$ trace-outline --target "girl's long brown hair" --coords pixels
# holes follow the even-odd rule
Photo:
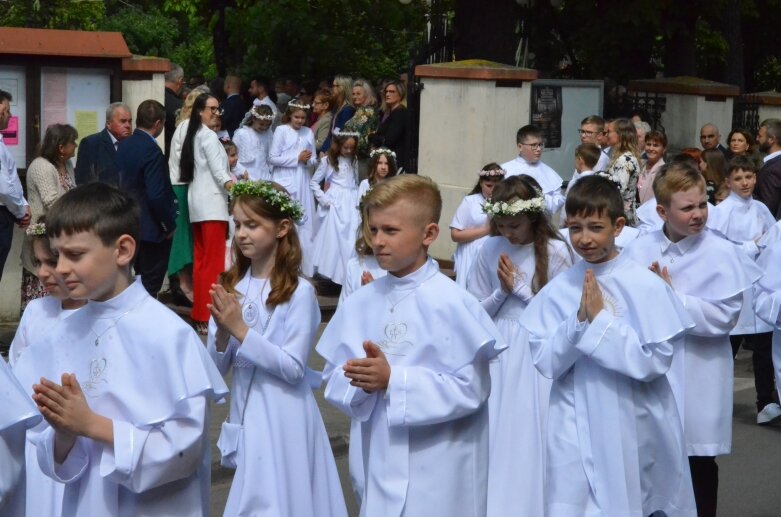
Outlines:
[[[279,238],[272,271],[270,276],[271,290],[266,302],[267,307],[274,307],[289,301],[297,288],[301,271],[302,253],[295,223],[281,213],[278,208],[259,197],[244,195],[231,200],[231,212],[238,203],[244,209],[255,215],[273,220],[277,223],[285,219],[290,220],[290,227],[286,235]],[[229,293],[236,293],[235,286],[244,276],[251,265],[251,261],[242,254],[235,240],[232,244],[233,266],[227,271],[220,275],[219,282]],[[286,192],[284,188],[276,183],[272,183],[275,189]]]
[[[530,287],[535,294],[547,284],[549,260],[548,245],[550,240],[563,240],[551,223],[546,211],[540,213],[522,214],[530,219],[533,238],[535,265],[535,272]],[[527,175],[520,175],[507,178],[497,183],[494,188],[492,195],[492,202],[512,202],[518,199],[527,200],[541,195],[541,188],[535,179]],[[491,218],[491,235],[501,235],[496,226],[495,221]]]

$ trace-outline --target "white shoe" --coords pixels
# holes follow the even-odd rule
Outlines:
[[[757,415],[757,425],[769,425],[781,421],[781,406],[777,403],[770,403],[765,406]]]

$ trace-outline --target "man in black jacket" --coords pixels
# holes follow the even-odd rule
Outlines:
[[[132,125],[132,119],[129,107],[125,104],[118,101],[107,106],[105,128],[100,132],[85,137],[80,140],[75,171],[75,178],[77,185],[98,181],[118,187],[118,169],[116,161],[116,151],[120,141],[130,136]]]
[[[766,153],[763,165],[758,174],[754,197],[765,204],[778,221],[781,216],[781,119],[767,119],[762,122],[757,137],[760,152]]]

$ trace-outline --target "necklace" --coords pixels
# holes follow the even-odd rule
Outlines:
[[[386,295],[386,300],[390,306],[390,313],[394,313],[395,307],[399,305],[402,301],[412,294],[416,292],[418,288],[422,287],[428,280],[427,279],[411,289],[408,293],[405,294],[399,299],[394,303],[391,302],[390,297]]]
[[[257,295],[248,303],[247,302],[248,297],[245,297],[244,303],[242,305],[242,316],[246,324],[253,327],[257,324],[260,312],[256,302],[262,295],[268,281],[268,278],[266,278]],[[247,288],[247,292],[249,293],[252,279],[251,270]],[[269,320],[271,315],[269,314]],[[266,327],[268,324],[267,320]]]
[[[139,307],[145,302],[147,298],[144,298],[137,304],[133,307],[123,313],[118,317],[114,320],[112,324],[100,333],[95,332],[94,328],[90,325],[90,330],[95,336],[94,346],[99,346],[100,342],[100,338],[117,325],[121,319],[134,310]]]

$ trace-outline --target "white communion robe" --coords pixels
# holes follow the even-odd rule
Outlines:
[[[358,177],[357,162],[350,158],[339,156],[337,160],[337,167],[332,166],[327,157],[323,158],[310,182],[311,189],[318,203],[318,223],[313,245],[313,260],[316,271],[339,285],[343,284],[346,265],[349,259],[354,255],[355,243],[360,219],[356,217],[356,207],[358,203]],[[324,192],[320,186],[320,181],[330,182],[328,190]]]
[[[115,298],[102,302],[91,302],[52,328],[47,339],[34,345],[29,353],[22,354],[14,370],[22,385],[30,387],[43,376],[58,383],[63,372],[75,373],[92,411],[113,420],[114,447],[80,436],[63,464],[56,464],[54,458],[54,431],[45,421],[28,433],[28,439],[35,443],[40,468],[46,475],[65,484],[62,515],[158,516],[162,515],[205,516],[209,513],[210,465],[210,445],[208,439],[208,402],[225,396],[228,389],[195,332],[174,313],[149,296],[138,279]],[[43,515],[34,508],[28,508],[29,515]]]
[[[483,205],[486,201],[482,194],[478,192],[467,196],[463,199],[454,214],[449,226],[454,229],[461,230],[477,228],[487,224],[488,217],[482,210]],[[486,235],[468,242],[458,242],[453,256],[457,284],[466,288],[471,268],[481,248],[490,236]]]
[[[500,254],[506,253],[529,288],[535,272],[535,259],[534,244],[512,245],[504,236],[489,237],[479,253],[469,276],[468,289],[481,303],[496,324],[508,346],[507,350],[490,363],[491,393],[488,400],[489,432],[488,517],[499,517],[514,515],[544,515],[545,442],[551,382],[536,370],[532,359],[526,330],[518,322],[531,299],[503,292],[497,273]],[[548,281],[572,265],[572,253],[564,241],[551,240],[548,245]],[[533,295],[529,289],[526,296]]]
[[[21,355],[27,352],[32,344],[43,341],[56,323],[61,319],[67,317],[79,309],[63,311],[61,301],[51,295],[30,301],[23,313],[9,350],[9,364],[13,368]],[[62,499],[65,485],[54,480],[42,472],[38,464],[36,447],[29,440],[25,440],[25,467],[26,485],[35,487],[35,490],[27,493],[27,506],[48,517],[56,517],[60,515],[62,504]]]
[[[13,375],[9,366],[0,357],[0,399],[2,403],[2,411],[0,411],[0,517],[17,517],[25,515],[25,437],[27,429],[37,424],[41,420],[41,416],[31,398]],[[31,491],[34,495],[38,487],[33,486]]]
[[[538,182],[545,196],[546,208],[550,214],[557,214],[565,202],[565,197],[561,190],[563,181],[560,175],[550,167],[541,161],[531,164],[519,155],[514,159],[501,165],[502,169],[507,171],[505,178],[523,174],[530,176]]]
[[[754,308],[757,316],[773,327],[772,346],[772,355],[777,392],[781,393],[781,310],[781,252],[781,239],[769,243],[757,260],[757,264],[765,273],[754,286]]]
[[[238,161],[236,169],[240,172],[246,170],[249,174],[250,180],[256,181],[260,180],[269,181],[271,178],[271,172],[268,160],[269,153],[274,132],[270,129],[260,132],[255,130],[249,126],[242,126],[234,132],[233,140],[238,150]]]
[[[581,261],[552,280],[532,299],[521,319],[521,325],[529,331],[532,357],[538,370],[553,380],[548,420],[546,511],[548,517],[596,516],[607,517],[645,517],[662,510],[668,517],[697,516],[682,428],[671,387],[665,375],[673,360],[673,340],[694,325],[672,290],[650,271],[622,255],[599,265]],[[577,316],[587,269],[592,269],[603,295],[604,309],[591,321],[579,322]],[[652,316],[646,311],[649,304],[656,310]]]
[[[660,230],[641,236],[622,252],[645,268],[655,261],[662,267],[667,267],[671,276],[673,288],[696,325],[677,341],[673,365],[668,374],[683,422],[688,456],[716,456],[731,452],[734,365],[729,335],[737,322],[743,299],[743,294],[761,275],[759,268],[735,245],[706,228],[700,234],[686,237],[673,244]],[[656,317],[657,306],[646,305],[648,313]]]
[[[746,199],[732,191],[729,196],[712,210],[713,222],[708,226],[719,232],[725,237],[742,248],[749,258],[755,260],[760,251],[758,242],[776,223],[775,219],[765,204],[752,198]],[[774,329],[761,319],[755,316],[753,308],[753,289],[746,289],[743,294],[743,305],[738,322],[732,331],[731,335],[743,335],[770,332]]]
[[[487,415],[484,404],[490,392],[489,361],[505,348],[499,331],[475,299],[442,274],[434,261],[429,259],[420,269],[401,278],[389,275],[374,281],[355,292],[340,305],[317,345],[317,352],[327,360],[325,398],[351,417],[362,421],[362,446],[365,476],[365,489],[361,506],[361,517],[427,517],[438,515],[469,517],[485,517],[488,464]],[[349,359],[366,357],[363,344],[368,339],[383,349],[391,368],[390,382],[386,391],[368,393],[351,385],[341,368]]]
[[[231,392],[230,423],[240,424],[244,414],[244,431],[236,449],[237,466],[224,512],[225,516],[265,515],[270,516],[347,517],[347,511],[327,432],[306,376],[306,367],[320,321],[320,312],[314,287],[302,277],[291,299],[270,311],[265,304],[272,286],[263,279],[251,278],[249,270],[236,286],[240,302],[254,301],[259,309],[257,319],[250,328],[242,344],[231,336],[226,352],[221,353],[216,350],[215,332],[217,328],[212,318],[209,325],[208,351],[223,375],[233,368]]]
[[[311,277],[314,273],[313,256],[313,242],[316,216],[315,209],[315,200],[310,188],[310,182],[311,176],[310,169],[317,161],[317,152],[314,146],[314,137],[312,132],[307,126],[295,131],[288,123],[275,129],[268,158],[269,163],[272,167],[271,180],[283,186],[293,198],[301,203],[304,210],[304,217],[297,227],[303,255],[302,271],[305,275]],[[313,154],[307,163],[302,163],[298,161],[299,154],[306,149]]]

